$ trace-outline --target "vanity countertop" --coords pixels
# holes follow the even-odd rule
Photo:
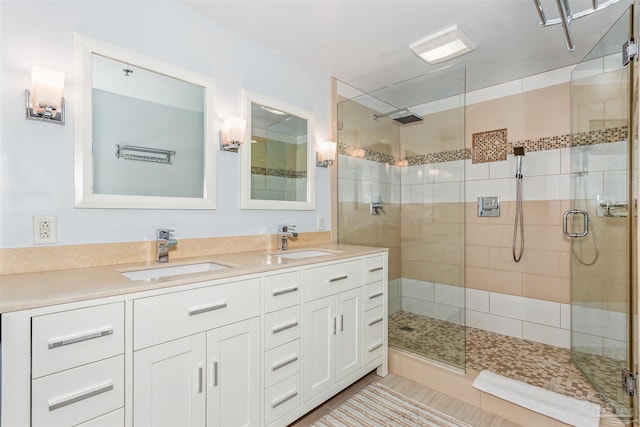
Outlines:
[[[225,254],[192,258],[184,258],[164,264],[150,263],[121,264],[109,266],[83,268],[44,272],[4,275],[0,276],[0,313],[43,307],[53,305],[114,296],[224,278],[230,278],[238,276],[343,259],[358,256],[387,252],[386,248],[334,244],[336,245],[317,245],[307,248],[298,248],[287,251],[260,251]],[[194,264],[210,262],[231,267],[217,270],[144,280],[131,280],[120,273],[138,270]],[[277,256],[310,250],[333,252],[329,255],[296,259]]]

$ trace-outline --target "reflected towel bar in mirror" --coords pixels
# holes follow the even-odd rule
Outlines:
[[[173,164],[173,158],[176,153],[175,151],[167,150],[145,147],[116,144],[116,158],[121,158],[130,160],[134,160],[151,162]],[[146,153],[144,154],[138,154],[140,153]]]

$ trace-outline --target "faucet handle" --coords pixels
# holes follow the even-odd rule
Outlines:
[[[176,231],[174,229],[164,228],[158,228],[156,234],[157,239],[169,240],[172,237],[171,234]]]

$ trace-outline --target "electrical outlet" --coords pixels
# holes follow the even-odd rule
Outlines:
[[[56,243],[57,239],[57,235],[56,216],[33,216],[33,230],[34,244],[51,244]]]
[[[318,217],[317,215],[317,230],[324,230],[325,228],[325,219],[324,217],[319,215]]]

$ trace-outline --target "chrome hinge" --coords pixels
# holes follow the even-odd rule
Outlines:
[[[637,391],[637,375],[632,374],[627,368],[623,368],[621,372],[622,381],[622,385],[625,392],[630,396],[634,396]]]
[[[623,66],[626,66],[629,62],[637,57],[638,51],[638,47],[634,40],[632,39],[627,41],[623,44],[622,53],[622,58]]]

